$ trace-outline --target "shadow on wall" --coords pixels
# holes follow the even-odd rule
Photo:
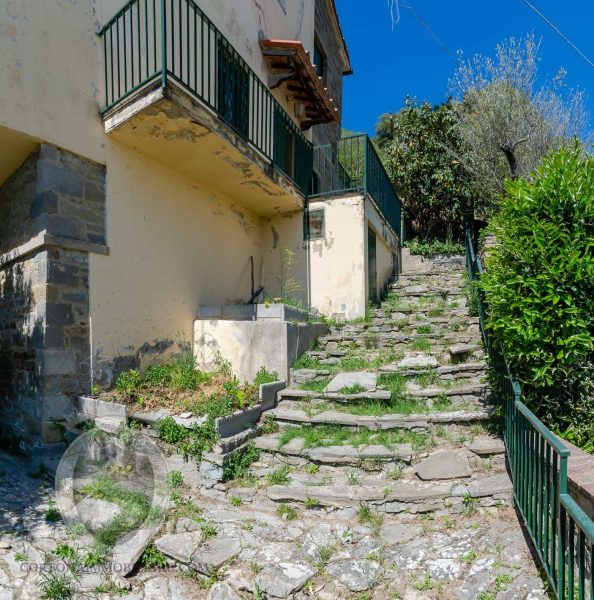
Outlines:
[[[42,380],[39,366],[38,353],[44,344],[43,318],[35,316],[35,304],[30,281],[25,280],[23,264],[17,263],[0,271],[0,446],[11,451],[18,450],[29,455],[41,439],[42,405]]]

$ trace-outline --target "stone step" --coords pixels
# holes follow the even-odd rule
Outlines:
[[[392,286],[391,289],[397,292],[401,298],[433,298],[437,299],[441,298],[448,299],[455,299],[458,297],[465,296],[466,292],[464,288],[458,287],[451,287],[421,284],[417,285],[410,285],[403,287]]]
[[[321,400],[326,400],[343,403],[371,400],[378,401],[386,401],[391,399],[391,393],[386,390],[365,391],[353,394],[345,394],[337,392],[321,392],[291,388],[286,388],[278,393],[277,397],[279,400],[286,399],[309,399],[313,398]]]
[[[482,399],[489,398],[492,394],[489,384],[485,383],[480,383],[472,385],[449,387],[440,387],[436,386],[424,388],[420,387],[417,389],[408,383],[406,391],[407,396],[411,398],[434,398],[446,396],[448,397],[469,396]]]
[[[378,444],[356,447],[348,445],[330,446],[322,446],[310,448],[304,448],[305,440],[302,438],[296,438],[281,446],[279,434],[270,434],[256,439],[254,443],[257,448],[264,451],[278,453],[283,455],[301,457],[317,464],[345,465],[356,466],[366,461],[381,462],[398,462],[411,463],[413,456],[412,446],[408,444],[399,444],[391,448]]]
[[[431,367],[417,367],[403,366],[398,363],[384,365],[379,368],[380,373],[394,373],[399,374],[405,377],[415,377],[434,374],[441,379],[448,380],[473,378],[485,376],[487,372],[487,366],[485,362],[478,362],[474,363],[462,363],[451,365]]]
[[[270,416],[281,423],[320,425],[335,425],[376,430],[403,429],[428,430],[433,425],[454,424],[464,424],[487,421],[493,418],[496,409],[495,405],[475,410],[465,410],[411,414],[386,413],[379,416],[358,415],[336,410],[322,410],[317,413],[301,409],[298,403],[283,401],[275,408],[266,412],[265,415]]]
[[[349,507],[357,507],[363,504],[374,506],[381,512],[389,513],[442,511],[449,512],[461,512],[470,500],[476,499],[478,504],[486,506],[493,505],[497,502],[510,503],[513,489],[508,473],[499,474],[459,481],[439,482],[423,482],[416,480],[391,481],[383,478],[367,478],[357,485],[337,484],[314,486],[296,482],[285,485],[275,485],[268,488],[267,492],[268,498],[276,502],[289,502],[311,504],[315,502],[322,506],[342,508]]]

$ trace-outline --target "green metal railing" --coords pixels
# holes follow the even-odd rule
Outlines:
[[[314,174],[310,198],[338,195],[359,192],[370,196],[393,231],[401,238],[401,204],[382,162],[369,136],[364,134],[346,137],[332,144],[314,147],[313,152],[313,168]]]
[[[164,87],[173,81],[196,97],[297,185],[303,194],[307,193],[311,178],[312,145],[264,84],[193,0],[131,0],[98,32],[102,40],[104,61],[105,113],[140,89],[157,81]]]
[[[504,434],[516,505],[520,512],[552,589],[560,600],[594,600],[594,522],[568,494],[568,462],[570,451],[528,408],[522,401],[521,386],[504,357],[500,347],[491,340],[485,322],[487,307],[483,293],[476,285],[483,271],[481,260],[476,250],[470,227],[467,226],[465,238],[467,269],[476,299],[483,338],[504,410]]]

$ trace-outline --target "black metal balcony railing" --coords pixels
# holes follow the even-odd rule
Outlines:
[[[215,112],[222,120],[280,171],[292,180],[304,196],[316,197],[351,192],[360,192],[370,195],[394,231],[400,236],[400,203],[379,156],[367,135],[353,136],[327,146],[314,147],[264,84],[193,0],[130,0],[99,32],[102,42],[104,59],[105,113],[152,82],[159,81],[164,88],[172,80]]]
[[[312,187],[309,197],[320,197],[351,193],[362,193],[370,196],[394,232],[401,240],[401,204],[383,164],[368,135],[364,134],[346,137],[334,143],[313,148],[313,169],[314,173]]]
[[[106,112],[151,82],[160,80],[164,88],[171,79],[215,112],[231,128],[295,183],[302,193],[306,194],[311,179],[312,145],[268,89],[193,0],[130,0],[99,32],[103,44]]]

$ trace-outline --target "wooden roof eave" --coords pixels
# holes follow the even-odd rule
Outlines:
[[[287,83],[287,88],[292,94],[293,99],[297,99],[306,105],[305,115],[309,118],[301,124],[304,130],[319,122],[325,123],[339,120],[338,110],[334,105],[333,100],[328,93],[310,60],[309,54],[299,41],[275,40],[261,40],[260,45],[262,49],[263,55],[271,70],[269,78],[269,86],[273,89]],[[311,120],[310,115],[317,117]]]

